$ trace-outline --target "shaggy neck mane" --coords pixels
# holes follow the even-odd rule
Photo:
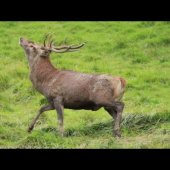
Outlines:
[[[33,79],[33,77],[37,79],[36,80],[40,81],[44,81],[45,79],[49,78],[50,75],[54,75],[52,74],[58,72],[58,69],[57,69],[52,65],[50,60],[49,57],[44,56],[44,58],[42,55],[41,57],[37,57],[37,59],[30,67],[30,75]]]

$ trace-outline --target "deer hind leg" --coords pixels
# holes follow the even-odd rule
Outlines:
[[[104,107],[104,109],[108,112],[110,116],[114,119],[116,118],[116,110],[115,112],[114,107]]]
[[[124,103],[122,102],[114,102],[114,103],[113,105],[108,107],[104,107],[105,110],[115,119],[114,130],[114,135],[117,137],[121,137],[120,126],[121,121],[122,117],[122,113],[124,108]]]
[[[58,97],[54,99],[54,106],[57,112],[57,115],[59,127],[59,131],[62,137],[63,135],[64,137],[64,133],[63,120],[64,118],[63,113],[64,107],[62,103],[62,98]]]
[[[112,106],[108,107],[104,107],[104,108],[115,121],[116,122],[117,113],[114,107]],[[114,129],[114,135],[116,136],[115,126]],[[114,127],[114,124],[113,125]]]
[[[47,104],[49,105],[42,106],[38,112],[38,113],[30,125],[28,129],[28,132],[31,132],[33,129],[36,122],[42,113],[49,110],[53,110],[54,108],[55,107],[51,104]]]
[[[120,126],[120,125],[122,118],[122,114],[124,107],[124,103],[122,102],[115,102],[116,117],[115,119],[114,132],[115,136],[120,137],[121,137]]]

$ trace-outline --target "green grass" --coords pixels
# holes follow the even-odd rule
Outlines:
[[[170,22],[0,22],[0,101],[0,148],[170,148],[170,55]],[[44,34],[49,33],[54,33],[54,37],[58,44],[66,38],[69,44],[76,44],[82,42],[88,42],[79,52],[60,54],[52,54],[51,59],[53,64],[60,69],[68,69],[88,73],[105,73],[113,75],[119,75],[123,77],[127,80],[127,89],[124,96],[125,107],[123,115],[122,126],[122,138],[117,139],[112,136],[112,129],[113,119],[102,109],[95,112],[83,110],[71,110],[65,109],[64,117],[65,131],[65,138],[60,137],[57,127],[57,116],[55,111],[50,111],[43,114],[37,123],[33,132],[29,135],[26,131],[30,122],[35,116],[40,106],[46,103],[42,95],[35,91],[29,79],[29,72],[28,63],[22,48],[19,45],[19,37],[23,37],[42,43]]]

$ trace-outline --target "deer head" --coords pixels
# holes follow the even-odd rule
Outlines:
[[[42,58],[49,58],[50,53],[52,52],[59,53],[72,52],[76,51],[80,48],[84,46],[85,43],[83,43],[79,45],[65,45],[65,44],[61,46],[54,46],[53,42],[54,42],[49,35],[47,35],[44,40],[43,45],[38,44],[33,42],[34,41],[27,40],[23,38],[20,38],[19,43],[24,50],[29,62],[30,68],[38,61]],[[46,42],[47,41],[49,42]]]
[[[85,43],[83,43],[79,45],[75,46],[76,45],[68,45],[56,46],[56,48],[53,44],[53,40],[52,40],[48,43],[46,43],[46,42],[49,37],[48,35],[47,35],[44,40],[44,41],[43,45],[41,45],[37,44],[32,41],[27,40],[23,38],[20,38],[19,44],[22,46],[25,51],[26,55],[27,56],[29,60],[33,60],[38,57],[48,57],[51,52],[59,53],[72,52],[76,51],[80,48],[84,46]]]

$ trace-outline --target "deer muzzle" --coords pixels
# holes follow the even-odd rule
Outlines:
[[[25,40],[25,39],[21,37],[19,40],[19,44],[22,46],[24,46],[28,44],[27,40]]]

